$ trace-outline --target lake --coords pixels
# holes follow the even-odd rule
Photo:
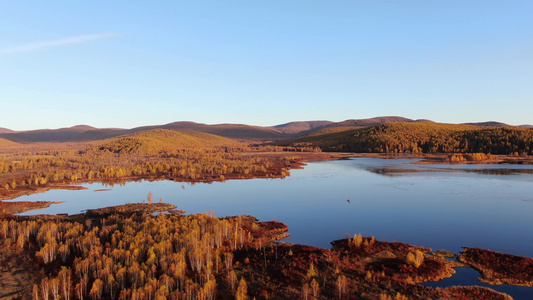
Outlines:
[[[460,253],[461,247],[479,247],[512,254],[533,257],[533,166],[519,165],[426,165],[412,164],[416,159],[353,158],[346,160],[311,162],[303,169],[291,170],[291,176],[284,179],[268,179],[234,180],[223,182],[192,184],[167,181],[143,181],[111,186],[100,183],[83,184],[88,190],[52,190],[45,193],[21,197],[16,200],[45,201],[66,201],[45,209],[24,213],[33,214],[77,213],[89,209],[145,201],[149,192],[153,192],[153,199],[176,205],[189,213],[199,213],[213,210],[217,216],[252,215],[262,221],[277,220],[288,225],[291,236],[283,241],[329,248],[332,240],[343,238],[348,234],[361,233],[365,236],[374,236],[379,240],[396,241]],[[533,299],[533,288],[491,287],[506,292],[518,299]],[[464,269],[451,279],[469,284],[480,275]],[[99,189],[112,189],[105,192]]]

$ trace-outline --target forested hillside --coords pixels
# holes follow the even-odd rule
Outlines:
[[[299,146],[317,146],[326,151],[340,151],[370,153],[401,153],[405,152],[420,153],[478,153],[505,154],[521,154],[525,153],[532,154],[533,146],[533,129],[518,127],[483,127],[468,125],[462,125],[435,123],[389,123],[371,127],[335,133],[313,136],[307,136],[292,140],[288,144]]]

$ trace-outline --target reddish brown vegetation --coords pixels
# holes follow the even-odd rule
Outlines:
[[[419,283],[429,281],[437,281],[449,277],[454,274],[453,265],[448,261],[440,257],[433,255],[432,249],[395,242],[378,242],[371,238],[364,238],[360,246],[356,246],[352,240],[341,240],[332,242],[335,251],[339,252],[348,265],[354,265],[356,269],[365,269],[383,276],[391,276],[400,281],[413,282]],[[419,267],[408,261],[409,253],[413,254],[418,251],[423,254],[428,253],[432,255],[424,255]]]
[[[176,208],[174,205],[165,203],[152,203],[148,204],[144,203],[134,203],[132,204],[128,204],[102,208],[89,210],[86,213],[82,214],[85,217],[106,217],[110,215],[115,214],[129,215],[133,213],[142,213],[151,214],[157,212],[162,212],[172,210]]]
[[[14,202],[10,201],[0,201],[0,216],[3,215],[16,214],[27,211],[45,208],[55,203],[61,203],[59,202],[39,201],[35,202],[23,201],[18,201]]]
[[[87,145],[74,145],[48,149],[44,146],[37,151],[32,151],[20,149],[5,155],[0,155],[0,199],[10,199],[20,196],[45,191],[51,188],[64,188],[73,183],[97,181],[118,182],[140,179],[157,180],[164,179],[191,182],[208,182],[232,179],[267,178],[283,178],[289,175],[291,168],[298,168],[302,165],[303,153],[282,152],[287,148],[270,146],[264,147],[252,147],[231,140],[205,134],[186,132],[179,133],[168,130],[156,130],[111,140],[95,146]]]
[[[476,248],[464,248],[458,258],[462,262],[471,266],[481,272],[482,276],[481,281],[491,284],[509,284],[523,286],[533,286],[533,259],[525,257],[512,255],[484,249]]]
[[[497,292],[493,290],[477,286],[454,286],[456,287],[451,287],[444,289],[451,297],[458,299],[481,299],[502,300],[512,300],[513,298],[506,294]]]
[[[259,222],[251,216],[242,216],[220,219],[208,214],[186,216],[178,213],[151,216],[150,213],[174,207],[163,203],[151,204],[133,204],[90,211],[82,215],[50,217],[5,217],[0,223],[0,237],[5,253],[13,253],[13,258],[27,261],[28,280],[35,284],[33,291],[42,295],[46,293],[52,296],[58,291],[62,298],[143,299],[162,297],[172,299],[311,299],[477,299],[481,294],[486,299],[505,299],[499,294],[487,289],[435,289],[421,286],[417,283],[443,278],[451,274],[453,264],[433,255],[430,249],[405,244],[383,242],[357,236],[353,239],[334,241],[332,250],[300,245],[272,243],[287,236],[287,226],[279,222]],[[32,294],[28,284],[19,284],[17,289],[9,291],[10,296],[19,289],[26,298]],[[4,275],[14,280],[18,275],[11,271],[12,265]],[[411,255],[420,263],[414,263],[407,258]]]

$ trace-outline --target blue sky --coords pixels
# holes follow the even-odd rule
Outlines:
[[[291,1],[283,0],[255,1],[201,1],[5,1],[0,3],[0,105],[2,112],[0,126],[16,130],[69,127],[77,124],[124,128],[186,120],[211,124],[222,123],[243,123],[255,125],[272,125],[301,120],[328,120],[335,121],[390,115],[452,123],[495,120],[515,125],[533,124],[533,1]]]

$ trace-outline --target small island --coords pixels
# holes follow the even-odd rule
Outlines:
[[[533,259],[527,257],[512,255],[484,249],[476,248],[467,248],[465,247],[459,256],[458,260],[478,270],[482,275],[481,281],[487,283],[495,285],[507,284],[532,287],[533,285]]]

